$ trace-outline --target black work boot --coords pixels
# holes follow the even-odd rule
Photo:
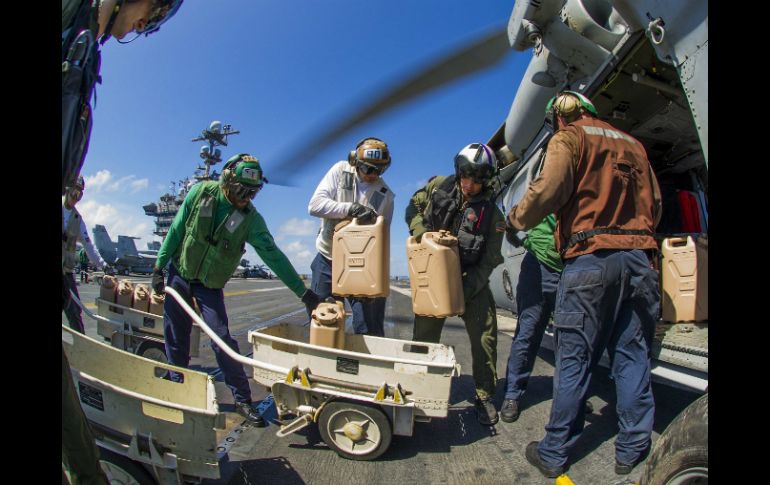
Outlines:
[[[537,468],[546,478],[555,478],[564,473],[566,467],[560,466],[550,466],[543,462],[538,451],[538,441],[533,441],[528,444],[525,451],[525,456],[528,462]]]
[[[490,398],[482,399],[477,396],[475,403],[475,407],[478,417],[479,423],[486,426],[490,426],[496,424],[498,421],[498,413]]]
[[[633,463],[628,464],[620,462],[616,458],[615,469],[615,473],[619,475],[626,475],[630,474],[634,467],[638,464],[646,459],[649,454],[651,447],[649,444],[648,446]]]
[[[503,421],[509,423],[513,422],[517,420],[520,414],[518,402],[512,399],[505,399],[500,412],[500,416]]]
[[[253,408],[251,402],[236,402],[235,404],[236,410],[238,413],[249,421],[249,423],[257,427],[265,427],[266,425],[264,418]]]

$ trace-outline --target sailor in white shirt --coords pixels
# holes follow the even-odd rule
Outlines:
[[[84,187],[84,178],[81,176],[70,186],[66,188],[65,194],[62,199],[62,244],[63,296],[67,301],[64,306],[64,311],[72,328],[84,334],[84,329],[80,307],[70,298],[69,289],[80,299],[73,273],[79,262],[76,252],[76,243],[79,242],[83,245],[90,260],[101,270],[105,268],[106,264],[91,241],[84,220],[75,207],[78,201],[82,198]]]
[[[311,289],[323,300],[331,295],[331,265],[333,234],[335,225],[344,219],[356,217],[363,223],[375,220],[378,215],[384,216],[385,222],[390,227],[394,206],[394,195],[381,176],[390,165],[391,161],[390,153],[386,143],[377,138],[370,137],[360,141],[354,150],[349,153],[347,161],[339,161],[328,171],[317,187],[308,205],[309,214],[322,219],[321,226],[316,241],[316,246],[319,252],[311,265],[312,275]],[[353,312],[353,326],[355,333],[379,336],[384,336],[384,318],[386,298],[347,298]]]

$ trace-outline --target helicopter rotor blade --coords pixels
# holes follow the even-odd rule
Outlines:
[[[490,31],[469,45],[465,45],[461,49],[446,56],[376,97],[374,101],[346,119],[310,138],[287,156],[272,164],[271,183],[278,185],[292,186],[293,175],[313,161],[308,159],[307,153],[318,153],[356,126],[406,102],[430,92],[444,85],[494,65],[503,59],[509,51],[507,28]]]

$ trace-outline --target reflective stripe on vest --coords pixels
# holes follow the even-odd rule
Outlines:
[[[185,222],[185,237],[174,258],[176,267],[185,279],[199,281],[208,288],[217,289],[224,287],[237,267],[245,251],[245,244],[251,227],[256,217],[256,211],[250,202],[242,211],[234,207],[218,227],[213,227],[218,205],[218,196],[221,191],[218,182],[208,181],[195,196],[190,215]]]

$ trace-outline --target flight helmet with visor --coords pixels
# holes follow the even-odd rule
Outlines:
[[[223,168],[221,180],[221,185],[235,198],[241,200],[252,200],[268,180],[265,178],[258,159],[246,153],[242,153],[232,157],[228,160]]]
[[[459,178],[468,177],[472,178],[474,182],[486,185],[497,172],[497,161],[493,151],[490,147],[485,144],[479,143],[473,143],[466,146],[457,153],[454,160],[455,174],[459,182]]]

